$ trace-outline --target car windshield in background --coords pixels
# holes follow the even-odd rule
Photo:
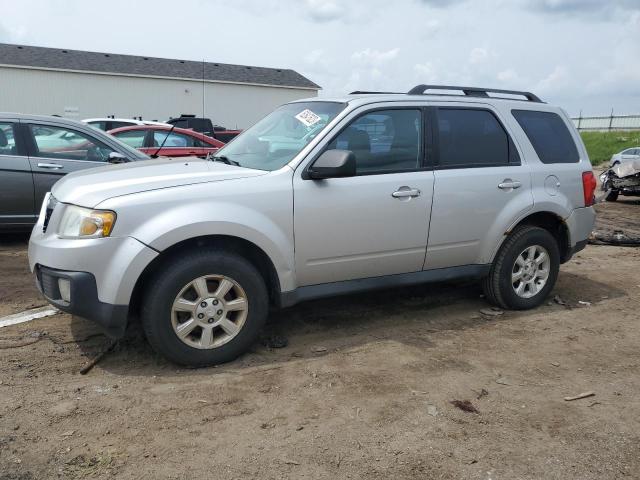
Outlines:
[[[218,152],[216,156],[224,157],[233,163],[243,167],[270,171],[279,169],[288,163],[326,127],[345,107],[343,103],[314,101],[288,104],[282,106],[255,124]]]

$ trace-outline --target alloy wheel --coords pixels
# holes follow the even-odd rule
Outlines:
[[[239,334],[247,318],[249,304],[247,296],[243,288],[234,280],[226,276],[213,274],[196,278],[183,287],[175,298],[172,306],[171,319],[174,332],[180,340],[191,347],[201,349],[215,349],[227,343]]]

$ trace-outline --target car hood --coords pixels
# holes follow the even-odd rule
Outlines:
[[[212,182],[264,175],[269,172],[227,165],[223,163],[195,158],[178,159],[158,159],[111,165],[89,169],[69,174],[56,183],[52,189],[53,196],[61,202],[89,207],[93,207],[110,198],[140,192],[199,183]]]

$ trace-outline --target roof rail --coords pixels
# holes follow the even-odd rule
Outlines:
[[[428,90],[458,90],[463,92],[464,96],[483,97],[489,97],[488,93],[492,93],[513,95],[517,95],[525,97],[527,101],[539,103],[545,103],[533,93],[523,91],[507,90],[486,88],[455,86],[435,85],[426,85],[422,84],[414,87],[407,93],[410,95],[423,95]]]
[[[398,92],[389,92],[371,91],[352,91],[354,92],[350,92],[349,95],[371,94],[401,94]]]

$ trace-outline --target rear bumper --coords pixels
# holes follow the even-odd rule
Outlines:
[[[85,318],[96,323],[111,337],[118,338],[123,336],[126,329],[128,314],[128,305],[117,305],[101,302],[98,298],[96,279],[90,272],[76,272],[53,269],[37,264],[34,269],[38,289],[49,302],[57,308],[68,313]],[[70,290],[69,301],[63,300],[59,287],[59,279],[69,280]]]
[[[569,261],[573,255],[584,249],[595,226],[595,220],[596,216],[594,207],[586,207],[574,209],[570,216],[566,220],[566,224],[568,228],[569,236],[569,249],[565,258],[562,259],[562,263]]]

